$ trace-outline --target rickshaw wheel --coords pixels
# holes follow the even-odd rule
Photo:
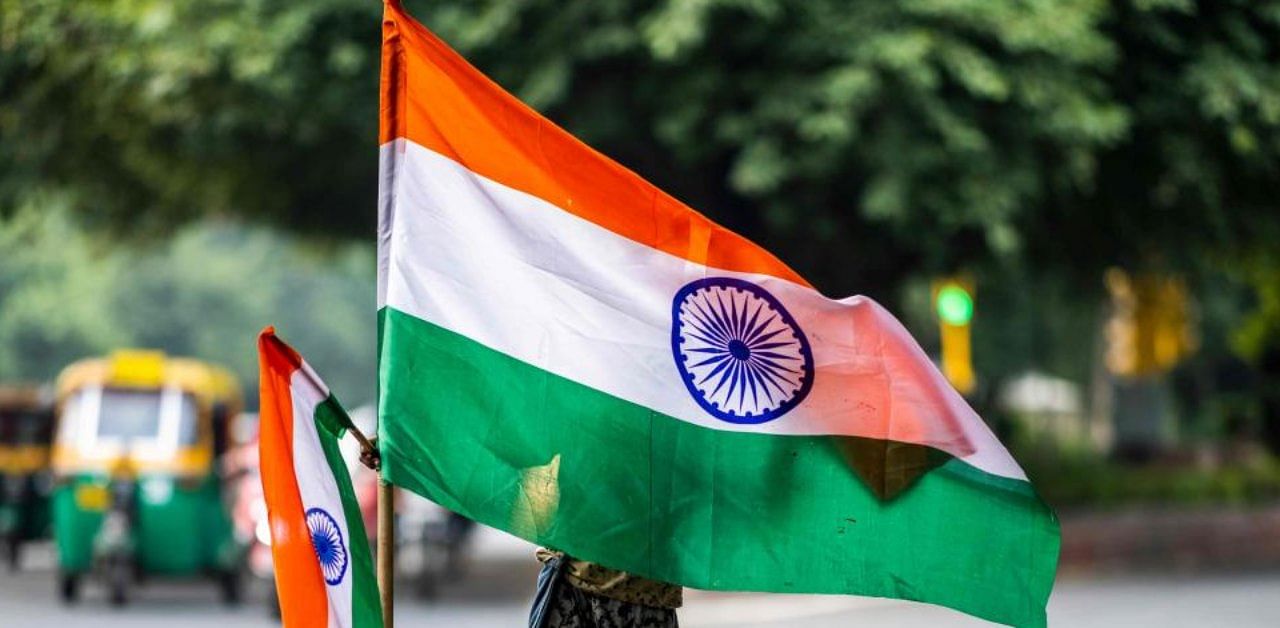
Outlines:
[[[107,572],[109,591],[109,601],[112,606],[123,607],[128,603],[128,588],[132,569],[126,562],[117,560],[113,562]]]
[[[21,541],[15,536],[7,539],[7,557],[8,567],[11,572],[17,572],[21,565]]]
[[[433,574],[422,574],[416,580],[414,587],[415,593],[420,600],[429,601],[437,598],[439,591],[439,578]]]
[[[109,600],[111,605],[117,607],[123,607],[128,603],[127,588],[124,583],[113,582],[110,586]]]
[[[80,577],[74,574],[61,574],[59,578],[59,591],[62,602],[66,604],[73,604],[77,602],[79,598],[80,588]]]
[[[242,592],[241,579],[239,573],[234,570],[230,570],[222,573],[219,577],[219,585],[223,602],[230,606],[238,606],[242,599]]]
[[[273,619],[280,620],[282,617],[282,613],[278,595],[272,582],[272,586],[268,592],[266,604],[267,606],[268,616]]]

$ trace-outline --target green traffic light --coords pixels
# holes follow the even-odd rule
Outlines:
[[[942,287],[938,292],[936,300],[936,306],[937,314],[942,321],[948,324],[958,326],[967,324],[972,320],[974,306],[972,297],[964,288],[955,284],[949,284]]]

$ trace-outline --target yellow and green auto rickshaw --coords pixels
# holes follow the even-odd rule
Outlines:
[[[22,545],[26,542],[46,537],[49,530],[49,497],[51,489],[49,454],[53,423],[52,398],[48,390],[36,385],[0,385],[0,540],[11,569],[16,569],[20,563]]]
[[[234,377],[224,369],[192,359],[169,357],[157,351],[120,351],[108,357],[82,360],[64,369],[57,382],[57,423],[52,456],[54,483],[52,517],[59,564],[59,589],[64,602],[76,602],[86,576],[105,582],[112,604],[123,605],[135,580],[152,576],[211,576],[219,585],[225,602],[239,602],[239,577],[243,551],[233,535],[226,492],[219,468],[221,457],[230,447],[231,426],[243,403]]]

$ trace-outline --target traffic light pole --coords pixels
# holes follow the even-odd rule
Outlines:
[[[974,311],[974,286],[971,278],[953,277],[935,281],[932,289],[936,315],[940,326],[941,370],[950,383],[963,395],[970,395],[976,387],[976,375],[972,364],[971,323]]]

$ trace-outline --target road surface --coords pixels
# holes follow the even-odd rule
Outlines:
[[[1239,628],[1280,627],[1280,576],[1280,572],[1207,577],[1117,577],[1101,579],[1064,578],[1057,587],[1049,609],[1051,626],[1180,628],[1224,626]],[[107,605],[103,592],[89,588],[80,604],[68,608],[57,603],[50,547],[32,548],[20,574],[0,573],[0,626],[87,628],[272,628],[279,625],[266,614],[261,595],[254,595],[239,609],[222,606],[211,583],[150,583],[139,589],[128,607],[118,610]],[[943,608],[899,601],[843,596],[794,596],[689,592],[680,616],[684,627],[811,628],[859,627],[896,628],[978,627],[992,625]],[[464,581],[445,585],[437,601],[428,603],[405,596],[398,601],[396,621],[399,628],[482,628],[520,626],[525,620],[536,569],[530,545],[487,529],[477,540],[470,573]]]

